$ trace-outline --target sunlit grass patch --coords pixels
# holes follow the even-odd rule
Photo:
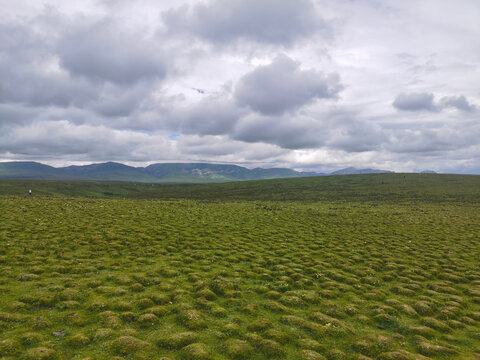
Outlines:
[[[302,350],[300,353],[300,359],[305,360],[326,360],[326,357],[319,353],[313,350]]]
[[[207,324],[202,313],[197,310],[191,309],[181,309],[177,317],[179,323],[180,323],[188,328],[193,330],[197,329],[206,328]]]
[[[187,360],[208,360],[213,358],[211,350],[206,344],[200,343],[193,343],[186,346],[181,349],[180,354],[181,358]]]
[[[56,358],[57,353],[54,349],[43,347],[38,347],[36,348],[32,348],[27,350],[24,355],[23,358],[26,360],[51,360]]]
[[[198,341],[198,337],[197,333],[188,331],[190,332],[183,332],[171,334],[166,334],[160,337],[157,341],[157,346],[164,347],[170,349],[179,349],[185,346]]]
[[[252,346],[246,341],[238,339],[230,339],[225,342],[224,346],[226,354],[232,359],[249,359],[252,354],[254,350]]]
[[[13,356],[18,355],[21,351],[21,345],[17,340],[13,339],[5,339],[0,341],[0,356]]]
[[[98,328],[100,329],[96,329],[93,339],[95,341],[99,341],[101,342],[114,336],[114,332],[112,329],[108,328]]]
[[[125,356],[128,355],[134,354],[141,351],[150,350],[152,346],[150,343],[141,340],[132,336],[125,335],[113,340],[110,344],[113,353]]]
[[[83,334],[75,334],[65,338],[65,342],[71,346],[77,348],[88,345],[91,341],[90,338]]]

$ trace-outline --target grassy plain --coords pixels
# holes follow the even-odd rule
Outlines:
[[[476,359],[480,358],[480,177],[470,176],[384,174],[261,181],[230,184],[187,186],[153,186],[124,183],[0,182],[0,326],[0,359],[273,359]],[[23,196],[25,186],[34,188],[34,196]]]

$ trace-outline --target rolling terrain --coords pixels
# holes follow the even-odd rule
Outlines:
[[[301,172],[285,168],[271,168],[267,169],[259,168],[250,169],[235,165],[200,163],[163,163],[153,164],[146,167],[135,167],[113,162],[76,166],[61,167],[57,168],[35,162],[0,162],[0,179],[33,180],[90,180],[144,182],[163,183],[214,183],[234,181],[317,176],[326,175],[322,173],[308,172]],[[371,173],[388,173],[389,171],[370,169],[347,168],[333,173],[333,175]]]
[[[476,359],[480,357],[480,213],[479,209],[480,177],[426,174],[370,174],[253,181],[203,185],[168,185],[89,181],[0,181],[0,359],[202,359],[207,360],[242,359],[369,360]],[[31,197],[25,194],[29,186],[35,191]]]
[[[0,164],[0,179],[60,180],[91,180],[114,181],[149,182],[160,183],[209,183],[246,180],[311,176],[320,174],[298,172],[290,169],[280,168],[263,169],[261,168],[249,169],[235,165],[210,164],[206,163],[171,163],[153,164],[146,167],[133,167],[118,163],[112,162],[78,166],[70,166],[57,168],[34,162],[6,162]]]
[[[36,196],[78,196],[101,197],[121,197],[147,199],[193,199],[197,200],[232,201],[242,200],[249,201],[324,201],[409,202],[480,202],[480,175],[416,174],[387,174],[368,174],[333,176],[307,177],[292,179],[273,179],[257,181],[233,182],[214,184],[167,184],[99,181],[5,180],[0,181],[0,195],[26,195],[32,188]]]

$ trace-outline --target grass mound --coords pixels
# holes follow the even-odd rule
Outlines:
[[[228,356],[232,359],[246,359],[250,358],[250,357],[253,352],[253,348],[247,341],[236,339],[230,339],[225,342],[225,350]]]
[[[170,349],[179,349],[192,343],[197,342],[198,338],[197,334],[193,332],[180,332],[182,333],[177,333],[162,337],[158,339],[157,343],[160,347],[164,347]]]
[[[189,360],[208,360],[212,359],[212,354],[208,346],[202,343],[193,343],[191,344],[186,346],[182,348],[180,354],[182,359]]]
[[[112,341],[111,346],[114,353],[121,355],[126,355],[133,354],[140,351],[147,350],[151,348],[151,344],[147,342],[141,340],[132,336],[122,336]]]
[[[56,359],[57,354],[56,351],[50,348],[40,347],[36,347],[38,348],[33,348],[26,351],[24,356],[25,360],[51,360]]]

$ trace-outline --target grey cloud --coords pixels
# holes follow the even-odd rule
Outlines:
[[[235,88],[234,95],[237,104],[241,106],[248,106],[253,110],[269,115],[275,115],[282,114],[288,111],[294,111],[303,106],[313,102],[317,99],[326,98],[336,98],[338,94],[343,88],[340,82],[338,74],[330,74],[326,75],[321,72],[313,70],[304,70],[300,69],[300,64],[286,56],[283,55],[276,58],[271,64],[258,67],[254,70],[241,78]]]
[[[282,157],[287,155],[290,151],[288,149],[284,149],[274,145],[275,144],[266,144],[262,143],[250,144],[246,147],[244,143],[241,143],[244,145],[238,153],[244,159],[249,162],[253,162],[258,161],[259,163],[255,164],[255,167],[265,167],[265,162],[275,161]]]
[[[55,56],[52,50],[52,38],[48,31],[35,31],[36,23],[24,21],[11,24],[0,24],[0,103],[19,103],[32,106],[61,106],[65,107],[74,104],[82,104],[94,97],[95,91],[86,81],[71,81],[69,74],[55,68]]]
[[[15,22],[13,23],[0,23],[0,52],[3,56],[0,58],[2,62],[10,61],[8,60],[14,53],[16,62],[12,65],[21,63],[30,62],[31,56],[44,58],[48,54],[44,49],[46,45],[47,39],[37,34],[30,28],[31,24],[27,22]]]
[[[226,137],[210,136],[209,135],[200,137],[195,135],[189,136],[182,136],[176,141],[186,154],[192,155],[209,156],[221,156],[233,154],[243,150],[244,146],[241,142],[229,141]]]
[[[15,154],[20,154],[32,156],[36,156],[62,154],[68,155],[81,154],[85,154],[98,146],[98,142],[92,141],[92,134],[89,127],[81,126],[75,126],[65,121],[48,121],[42,122],[38,121],[28,126],[10,128],[4,135],[1,142],[0,151],[8,151]],[[102,138],[101,132],[97,130],[95,139]],[[103,140],[104,146],[112,142],[104,142],[105,138]]]
[[[196,104],[177,111],[177,114],[172,114],[174,118],[178,119],[180,132],[187,134],[212,135],[217,135],[229,133],[235,125],[240,117],[245,112],[236,107],[234,103],[229,99],[224,99],[213,96],[207,98]]]
[[[240,120],[231,134],[233,139],[251,143],[263,143],[272,144],[284,149],[317,149],[323,147],[343,151],[349,153],[357,153],[378,150],[388,139],[388,135],[382,130],[380,126],[347,110],[336,110],[332,111],[326,111],[316,114],[315,117],[302,115],[290,116],[266,116],[251,114]]]
[[[246,111],[237,107],[229,97],[223,94],[219,95],[207,95],[199,101],[195,103],[187,102],[182,95],[166,96],[159,99],[144,98],[140,105],[136,107],[134,112],[121,118],[111,119],[110,123],[111,127],[128,129],[153,131],[158,129],[185,134],[192,135],[196,134],[201,136],[210,135],[221,135],[228,134],[236,124],[239,118],[245,115]]]
[[[382,144],[388,140],[387,134],[377,125],[366,119],[358,119],[347,112],[339,112],[330,114],[329,115],[330,131],[329,140],[327,144],[329,147],[351,153],[357,153],[369,151],[378,150]]]
[[[456,96],[448,96],[441,98],[437,104],[434,100],[434,94],[430,93],[400,93],[393,102],[393,106],[399,110],[406,111],[439,111],[446,108],[455,108],[462,111],[469,112],[474,112],[476,109],[475,105],[469,103],[469,102],[464,95]]]
[[[91,85],[83,81],[75,82],[71,81],[68,77],[63,74],[55,74],[49,75],[29,69],[25,68],[23,73],[5,73],[0,64],[0,76],[2,76],[2,82],[0,85],[0,102],[5,103],[18,103],[27,104],[34,107],[49,106],[54,106],[67,107],[71,105],[81,106],[95,97],[96,91]]]
[[[142,100],[148,99],[151,91],[151,88],[142,84],[125,87],[116,86],[108,83],[103,86],[102,91],[96,100],[89,105],[89,108],[93,109],[95,112],[103,116],[110,117],[118,117],[130,115],[133,111],[139,107]]]
[[[120,84],[131,84],[143,80],[148,80],[166,77],[166,63],[164,59],[159,53],[158,47],[153,43],[140,34],[127,32],[127,27],[110,20],[103,20],[92,24],[90,22],[72,27],[60,40],[57,49],[61,65],[73,75],[82,76],[95,81],[107,81]]]
[[[63,120],[61,121],[38,121],[27,126],[19,127],[12,127],[0,135],[0,154],[5,153],[30,157],[40,157],[44,156],[55,157],[66,157],[70,159],[80,158],[89,160],[93,159],[98,161],[113,160],[147,160],[143,151],[144,146],[167,152],[169,151],[167,141],[160,138],[130,131],[124,131],[114,130],[103,126],[77,125]]]
[[[461,96],[451,96],[443,97],[440,101],[440,105],[445,108],[448,107],[452,107],[462,111],[471,112],[476,111],[476,106],[469,103],[469,102],[464,95],[459,95]]]
[[[308,37],[319,30],[325,30],[327,26],[320,16],[316,13],[316,9],[310,0],[232,0],[228,1],[218,0],[213,0],[205,3],[198,3],[190,7],[185,5],[177,9],[168,11],[163,13],[163,20],[171,33],[185,32],[215,43],[230,43],[243,39],[265,44],[290,45],[299,39]]]
[[[16,104],[0,104],[0,126],[4,126],[9,125],[9,126],[29,123],[35,120],[38,112],[33,109],[29,108]]]
[[[237,140],[252,143],[260,142],[273,144],[286,149],[300,149],[317,148],[324,144],[325,140],[325,133],[322,129],[320,124],[313,119],[306,117],[289,118],[269,116],[250,115],[239,122],[231,136]]]
[[[414,131],[408,130],[394,133],[389,143],[387,144],[386,149],[395,153],[416,153],[431,156],[445,155],[446,152],[459,149],[464,147],[468,147],[469,140],[467,141],[468,137],[451,128],[447,128],[432,129],[423,129]]]
[[[56,12],[48,11],[30,19],[19,19],[14,22],[0,23],[0,100],[0,104],[14,104],[25,107],[45,108],[40,114],[48,115],[48,107],[58,107],[71,110],[74,116],[75,108],[90,110],[103,117],[116,117],[129,115],[140,107],[145,98],[149,97],[157,85],[155,81],[165,75],[165,64],[157,54],[158,48],[134,33],[123,29],[113,20],[91,20],[87,17],[66,17]],[[63,119],[70,117],[67,113]]]
[[[256,160],[264,161],[268,159],[272,159],[286,154],[288,150],[282,149],[272,144],[258,143],[245,144],[245,142],[235,140],[225,135],[218,136],[206,135],[207,136],[189,135],[182,135],[175,141],[182,153],[187,154],[189,159],[199,161],[205,161],[206,156],[207,158],[215,157],[221,161],[232,161],[237,164],[241,164],[242,161],[250,162]]]
[[[396,98],[393,103],[393,105],[396,109],[404,111],[417,111],[421,110],[432,111],[436,111],[437,107],[434,103],[434,95],[431,93],[400,93]]]
[[[138,103],[138,98],[134,95],[129,94],[126,96],[121,96],[118,98],[112,98],[102,99],[96,102],[92,107],[98,114],[108,117],[119,117],[126,116],[130,115],[135,107]]]

